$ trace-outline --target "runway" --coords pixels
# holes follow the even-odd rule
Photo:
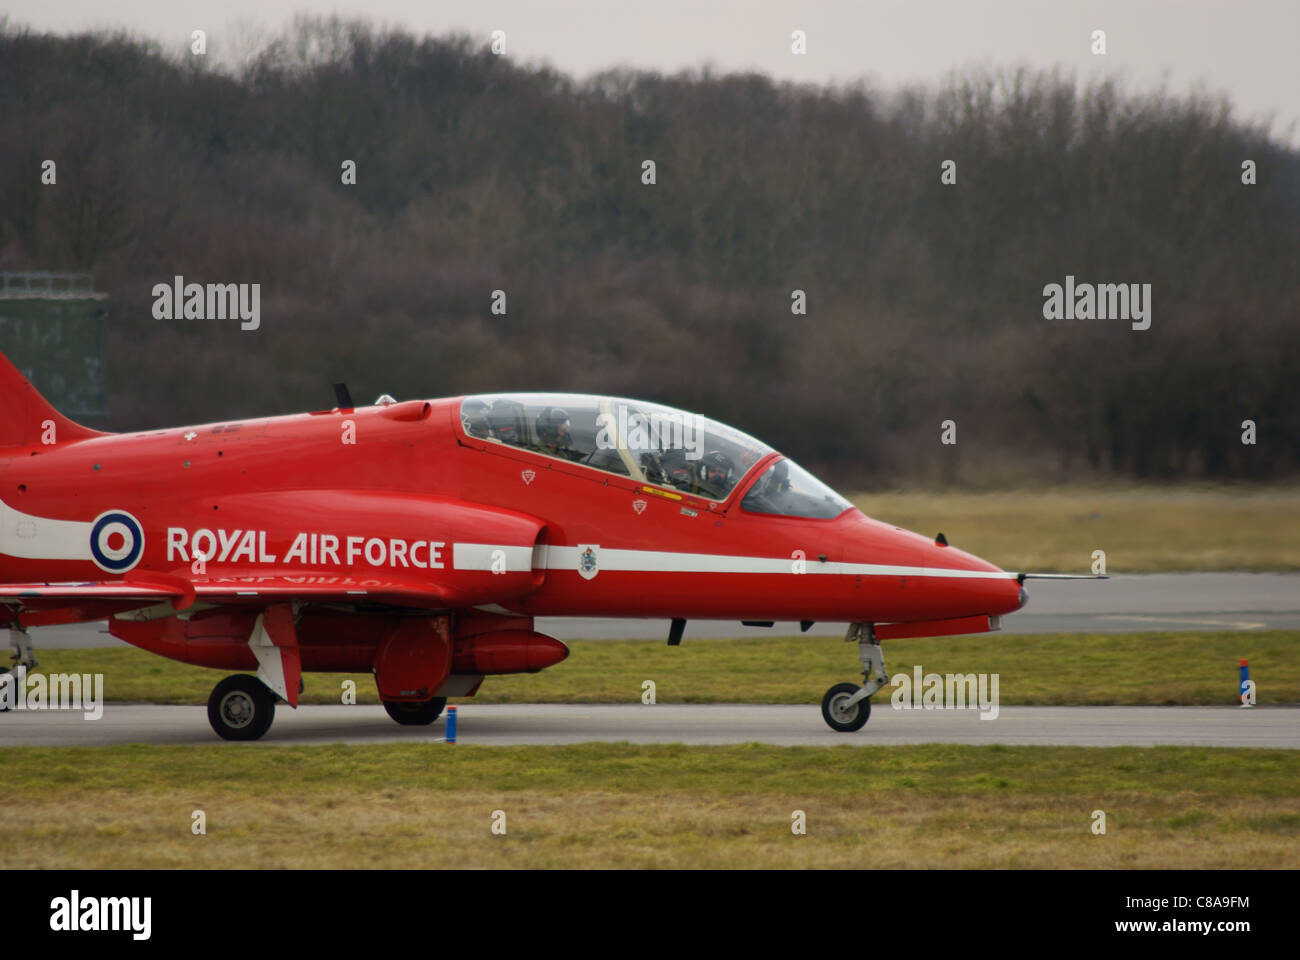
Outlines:
[[[734,744],[753,742],[785,746],[848,746],[861,748],[926,743],[1091,746],[1146,746],[1161,745],[1300,748],[1300,707],[1263,707],[1247,710],[1234,707],[1003,707],[995,719],[982,720],[977,710],[893,710],[887,700],[875,703],[870,722],[858,733],[834,733],[823,722],[818,705],[647,705],[465,704],[460,707],[458,745],[554,745],[596,741],[637,743]],[[209,728],[204,707],[109,703],[99,720],[86,720],[80,712],[14,711],[0,715],[0,746],[51,746],[146,744],[223,744]],[[400,727],[378,706],[309,705],[295,711],[281,705],[270,733],[255,745],[227,744],[231,749],[254,746],[415,742],[438,744],[445,736],[445,718],[428,727]]]
[[[1106,633],[1140,631],[1214,631],[1300,628],[1300,574],[1207,573],[1118,575],[1107,581],[1029,581],[1030,602],[1020,611],[1003,618],[1004,633]],[[668,635],[668,620],[629,620],[537,618],[537,630],[562,640],[635,638],[661,640]],[[33,629],[32,634],[37,650],[127,645],[106,634],[106,625],[102,622]],[[745,627],[737,622],[690,621],[685,637],[734,637],[800,634],[798,623],[778,623],[772,628]],[[814,624],[808,635],[843,635],[845,624]]]

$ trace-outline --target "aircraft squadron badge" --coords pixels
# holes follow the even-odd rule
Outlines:
[[[579,544],[578,571],[583,578],[590,580],[595,578],[599,571],[597,553],[598,545]]]

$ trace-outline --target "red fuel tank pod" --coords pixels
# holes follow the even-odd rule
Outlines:
[[[559,640],[532,631],[516,630],[491,632],[457,640],[453,658],[453,672],[469,674],[501,674],[525,672],[536,672],[563,661],[569,654],[567,646]]]
[[[442,685],[450,672],[448,655],[451,644],[444,618],[409,618],[400,622],[381,643],[374,660],[376,682],[381,698],[386,701],[428,701]]]

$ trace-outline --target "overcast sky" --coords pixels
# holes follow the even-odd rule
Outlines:
[[[953,69],[974,64],[1060,66],[1082,77],[1118,73],[1143,90],[1164,82],[1177,94],[1197,87],[1230,95],[1241,117],[1274,116],[1274,134],[1300,146],[1300,0],[820,0],[340,0],[107,0],[6,0],[10,24],[60,32],[123,26],[173,46],[186,43],[193,28],[206,29],[215,47],[260,29],[277,30],[297,12],[356,16],[423,33],[469,32],[485,39],[497,28],[507,32],[507,55],[523,62],[544,62],[578,76],[619,65],[666,71],[709,64],[719,70],[756,70],[784,79],[819,82],[864,79],[884,88],[939,78]],[[1108,55],[1092,56],[1090,35],[1094,29],[1106,30]],[[790,35],[797,28],[807,32],[808,55],[792,55]]]

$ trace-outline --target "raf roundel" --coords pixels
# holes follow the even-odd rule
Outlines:
[[[140,560],[144,547],[144,533],[139,521],[129,513],[118,509],[102,513],[92,524],[90,534],[90,548],[92,561],[102,569],[111,573],[123,573],[134,567]]]

